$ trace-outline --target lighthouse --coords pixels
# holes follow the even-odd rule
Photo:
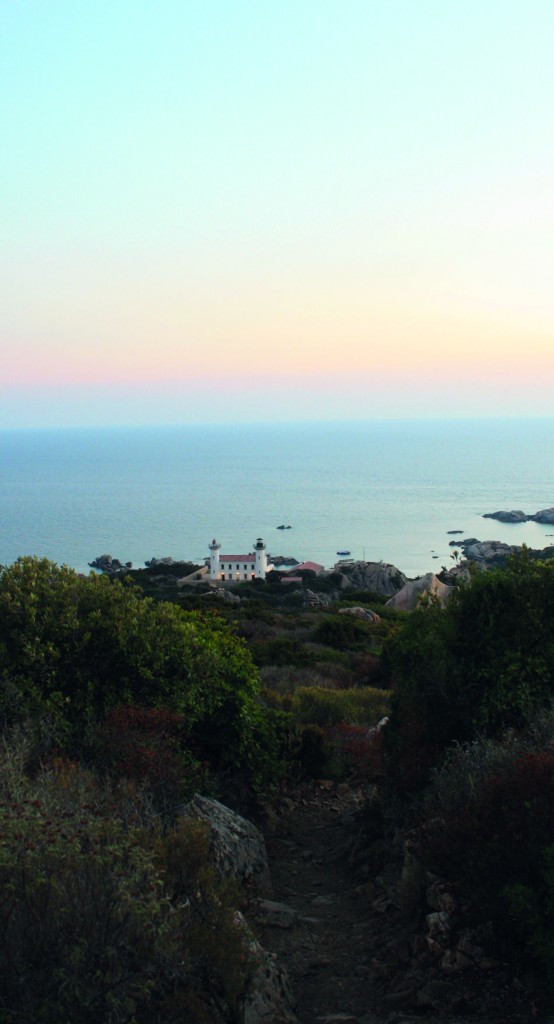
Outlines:
[[[215,538],[213,538],[212,542],[209,546],[210,554],[210,578],[214,580],[218,579],[220,574],[220,553],[221,544],[217,542]]]
[[[267,563],[266,546],[262,538],[258,537],[254,546],[255,560],[255,577],[261,579],[265,579],[268,568]]]

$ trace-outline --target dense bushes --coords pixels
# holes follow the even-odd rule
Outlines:
[[[384,662],[394,689],[390,722],[383,734],[386,748],[386,784],[405,799],[397,805],[410,824],[423,878],[435,875],[449,884],[457,908],[449,923],[452,941],[464,930],[480,937],[476,943],[521,976],[537,991],[551,991],[551,969],[554,950],[554,713],[554,561],[532,562],[525,550],[502,569],[474,574],[469,583],[459,586],[444,610],[432,599],[407,616],[404,625],[386,644]]]
[[[512,560],[508,568],[475,575],[470,584],[458,587],[445,610],[432,600],[412,612],[401,631],[390,639],[384,655],[394,691],[393,716],[388,736],[392,774],[399,789],[413,789],[422,784],[451,741],[469,741],[480,732],[493,737],[509,727],[522,728],[538,709],[547,705],[554,692],[554,562],[533,563],[525,552]]]
[[[190,1021],[194,1024],[234,1019],[239,1001],[247,988],[250,969],[246,938],[237,923],[232,901],[207,866],[207,837],[197,826],[182,821],[178,828],[162,834],[144,803],[129,791],[119,790],[117,798],[105,788],[100,791],[92,778],[70,762],[59,762],[30,781],[21,771],[15,755],[5,747],[0,760],[0,878],[0,1019],[5,1022],[58,1024],[69,1020],[87,1024],[134,1021],[138,1024]]]
[[[287,637],[280,636],[262,640],[254,640],[251,645],[252,656],[257,666],[283,666],[306,667],[313,666],[316,661],[315,654],[299,642]]]
[[[293,695],[291,709],[296,720],[302,723],[313,723],[317,725],[326,725],[342,723],[361,724],[367,727],[375,726],[380,719],[388,713],[390,697],[389,691],[367,687],[337,690],[313,686],[311,687],[299,687]]]
[[[420,853],[426,870],[438,875],[454,886],[468,922],[473,926],[486,925],[491,929],[492,947],[496,954],[520,962],[542,961],[542,967],[547,966],[547,950],[554,950],[554,767],[552,740],[554,733],[554,716],[550,712],[520,735],[513,734],[502,742],[480,739],[471,744],[453,747],[440,771],[436,771],[421,803],[419,814]]]
[[[23,558],[0,574],[0,711],[5,725],[34,721],[44,743],[89,756],[98,738],[98,726],[123,705],[163,708],[180,715],[180,748],[187,747],[193,758],[208,761],[215,772],[248,773],[256,785],[267,784],[268,746],[272,741],[266,721],[262,722],[255,698],[259,685],[258,675],[246,647],[216,616],[182,611],[176,606],[144,599],[136,588],[102,577],[81,578],[72,571],[35,558]],[[265,768],[257,779],[256,751],[263,751]],[[256,734],[261,727],[263,739]]]
[[[327,616],[319,622],[313,634],[314,642],[342,649],[348,649],[362,645],[369,645],[371,638],[371,627],[366,622],[349,615],[336,615],[334,616]]]

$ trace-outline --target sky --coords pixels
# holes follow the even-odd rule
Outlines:
[[[554,5],[551,0],[158,0],[0,0],[0,428],[130,424],[403,417],[554,415]]]

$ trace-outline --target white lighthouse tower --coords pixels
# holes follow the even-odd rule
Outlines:
[[[254,548],[255,558],[255,577],[261,579],[265,579],[268,568],[266,550],[266,546],[262,538],[257,538]]]
[[[220,552],[221,544],[217,542],[215,538],[213,538],[212,542],[209,546],[210,554],[210,576],[211,580],[217,580],[220,575]]]

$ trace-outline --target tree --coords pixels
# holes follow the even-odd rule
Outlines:
[[[3,570],[0,576],[0,677],[2,681],[1,710],[6,723],[28,719],[48,721],[56,740],[77,745],[112,708],[129,703],[152,707],[167,707],[184,715],[190,742],[209,742],[211,753],[224,763],[239,764],[248,751],[256,709],[254,699],[258,689],[258,677],[245,644],[214,616],[183,612],[176,606],[143,598],[137,587],[98,576],[82,577],[45,559],[26,557]]]

